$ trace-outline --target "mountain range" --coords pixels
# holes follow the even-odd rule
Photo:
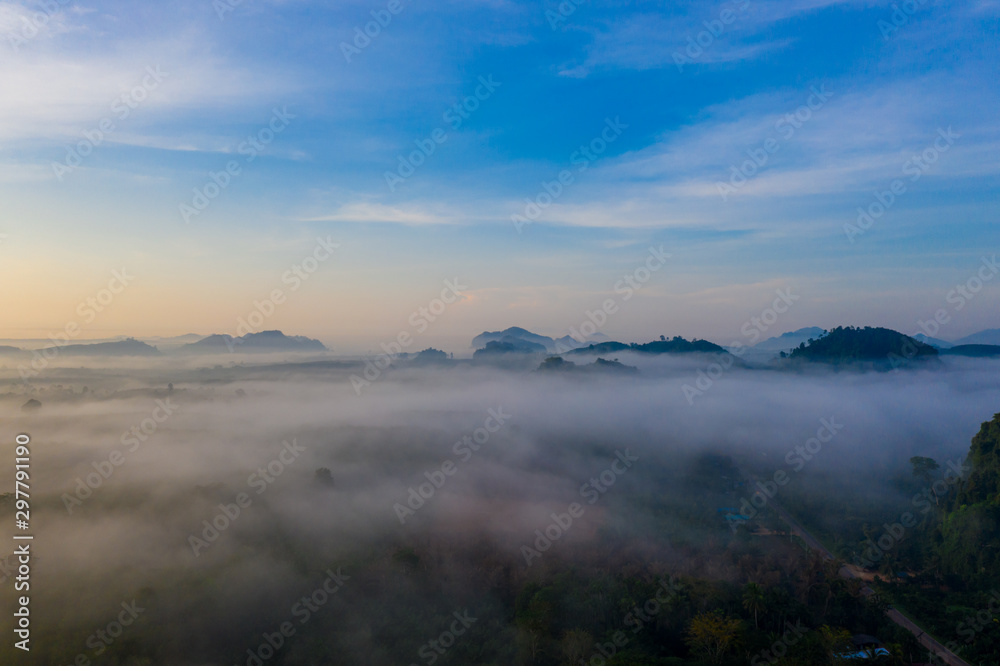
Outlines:
[[[600,333],[594,333],[582,342],[568,335],[555,339],[548,336],[536,334],[520,327],[514,326],[501,331],[483,332],[472,339],[472,348],[481,349],[486,347],[488,343],[493,342],[502,343],[524,351],[540,351],[552,353],[560,353],[596,342],[608,341],[608,337]]]
[[[49,357],[56,355],[65,356],[91,356],[126,357],[157,356],[163,354],[201,354],[291,352],[323,352],[329,350],[320,341],[303,336],[288,336],[277,329],[235,337],[225,334],[214,334],[205,337],[191,334],[169,338],[148,338],[144,340],[130,338],[108,341],[49,346],[36,350],[27,349],[11,346],[0,346],[0,356],[26,357],[34,353]],[[159,341],[171,349],[162,351],[158,347],[147,343]]]

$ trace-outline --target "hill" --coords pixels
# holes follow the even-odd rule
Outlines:
[[[633,343],[628,344],[614,341],[597,344],[593,344],[567,352],[569,354],[608,354],[626,351],[648,354],[659,354],[716,353],[729,354],[724,348],[716,344],[703,340],[697,339],[689,341],[679,336],[676,336],[670,340],[664,339],[643,344]]]
[[[158,349],[134,338],[129,338],[121,341],[87,344],[75,344],[58,347],[50,347],[39,351],[43,353],[48,350],[56,350],[59,355],[89,356],[155,356],[161,354]]]
[[[638,367],[623,364],[615,360],[608,361],[602,358],[596,359],[593,363],[585,365],[578,365],[571,361],[567,361],[558,355],[545,359],[539,366],[537,371],[548,373],[594,373],[619,374],[639,374]]]
[[[226,334],[213,334],[193,343],[183,345],[178,351],[182,353],[235,353],[302,352],[318,352],[327,351],[327,347],[317,340],[302,336],[288,336],[278,330],[248,334],[237,338]]]
[[[940,352],[943,355],[952,355],[972,357],[987,357],[1000,356],[1000,345],[972,344],[959,345],[945,349]]]
[[[752,349],[759,351],[772,351],[776,354],[781,351],[789,352],[803,343],[808,343],[808,339],[816,339],[827,333],[823,328],[813,326],[791,331],[775,337],[768,338],[753,346]]]
[[[547,349],[544,345],[516,339],[511,341],[488,341],[484,347],[475,351],[473,355],[473,359],[480,359],[490,357],[499,357],[508,355],[539,354],[546,353]]]
[[[588,343],[579,341],[568,335],[555,339],[548,336],[537,334],[520,327],[511,327],[502,331],[484,332],[472,339],[472,347],[478,349],[484,348],[488,342],[501,342],[517,346],[529,347],[521,343],[543,346],[546,352],[553,353],[561,353],[568,350],[577,348]],[[589,341],[600,341],[607,340],[607,337],[600,333],[595,333],[588,338]]]
[[[987,589],[1000,581],[1000,414],[996,414],[991,421],[982,423],[980,430],[973,438],[966,463],[970,470],[967,476],[960,484],[955,498],[941,525],[941,542],[938,550],[944,569],[949,573],[975,578]]]
[[[1000,329],[987,329],[962,338],[954,342],[955,345],[982,344],[985,345],[1000,345]]]
[[[937,357],[939,350],[894,330],[877,327],[837,327],[824,336],[815,340],[810,344],[802,343],[788,357],[793,360],[812,361],[833,364],[844,364],[861,362],[895,367],[907,361]]]
[[[941,339],[928,336],[923,333],[918,333],[911,337],[919,341],[939,349],[939,350],[948,349],[956,345],[955,344]]]

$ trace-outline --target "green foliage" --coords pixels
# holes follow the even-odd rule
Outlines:
[[[958,498],[959,504],[979,504],[1000,505],[1000,414],[996,414],[992,420],[982,424],[979,432],[973,437],[968,459],[971,471]]]

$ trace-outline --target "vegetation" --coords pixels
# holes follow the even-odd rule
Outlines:
[[[677,335],[668,341],[661,336],[661,340],[641,344],[637,343],[606,342],[579,348],[568,353],[575,354],[606,354],[627,351],[650,354],[689,353],[728,353],[723,347],[705,340],[697,339],[689,341]]]
[[[802,343],[788,355],[792,359],[798,359],[836,364],[858,362],[874,362],[894,367],[911,360],[936,357],[939,353],[935,348],[896,331],[884,328],[867,326],[863,328],[853,327],[837,327],[818,339],[812,339],[808,343]]]

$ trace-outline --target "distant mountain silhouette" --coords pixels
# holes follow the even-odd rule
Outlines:
[[[603,355],[626,351],[650,354],[707,353],[716,353],[729,354],[724,348],[714,343],[704,340],[697,339],[690,341],[678,336],[668,340],[660,340],[642,344],[634,343],[629,344],[613,341],[590,345],[567,352],[567,354],[580,354]]]
[[[411,356],[413,362],[420,364],[435,364],[446,363],[448,360],[448,354],[444,351],[433,348],[427,348]]]
[[[16,355],[25,353],[25,351],[20,348],[11,346],[4,346],[0,346],[0,355]]]
[[[638,374],[638,367],[622,364],[616,360],[609,361],[602,358],[596,359],[593,363],[585,365],[578,365],[572,361],[568,361],[559,356],[554,356],[546,359],[538,366],[538,371],[549,373],[593,373],[624,374]]]
[[[225,334],[216,334],[210,335],[196,342],[182,346],[178,351],[182,353],[256,353],[279,352],[314,352],[327,351],[326,347],[317,340],[302,336],[288,336],[277,330],[272,330],[235,337]]]
[[[909,360],[933,358],[938,356],[938,350],[901,333],[890,329],[875,327],[837,327],[824,336],[808,344],[802,343],[788,357],[794,360],[815,361],[834,364],[858,362],[870,362],[876,365],[894,366]]]
[[[475,351],[473,355],[473,359],[481,359],[487,357],[494,357],[514,354],[518,355],[529,354],[538,354],[547,353],[547,349],[544,345],[521,340],[512,339],[514,341],[488,341],[484,347]]]
[[[807,327],[784,333],[784,334],[766,339],[753,346],[753,350],[764,351],[772,351],[775,353],[782,351],[788,352],[797,347],[802,343],[812,339],[818,338],[825,334],[825,330],[819,327]]]
[[[951,348],[955,346],[955,344],[941,339],[928,336],[922,333],[918,333],[912,337],[919,341],[942,350]]]
[[[204,338],[204,335],[196,334],[191,333],[175,336],[155,336],[142,338],[143,341],[149,343],[188,343],[195,342]]]
[[[57,347],[50,347],[45,350],[40,350],[42,354],[49,349],[55,349],[59,355],[88,356],[153,356],[160,355],[160,351],[156,348],[133,338],[129,338],[119,341],[88,344],[84,343],[68,345]]]
[[[558,353],[587,344],[579,341],[568,335],[556,339],[546,336],[533,333],[521,327],[511,327],[502,331],[486,332],[477,335],[472,341],[472,346],[477,349],[484,348],[488,342],[501,342],[518,346],[523,342],[544,346],[545,351],[552,353]],[[590,341],[598,341],[607,340],[607,336],[600,333],[596,333],[590,336]]]
[[[954,345],[982,344],[980,345],[1000,345],[1000,329],[986,329],[954,341]]]
[[[969,344],[957,345],[941,351],[941,355],[953,355],[971,357],[987,357],[1000,356],[1000,345]]]

